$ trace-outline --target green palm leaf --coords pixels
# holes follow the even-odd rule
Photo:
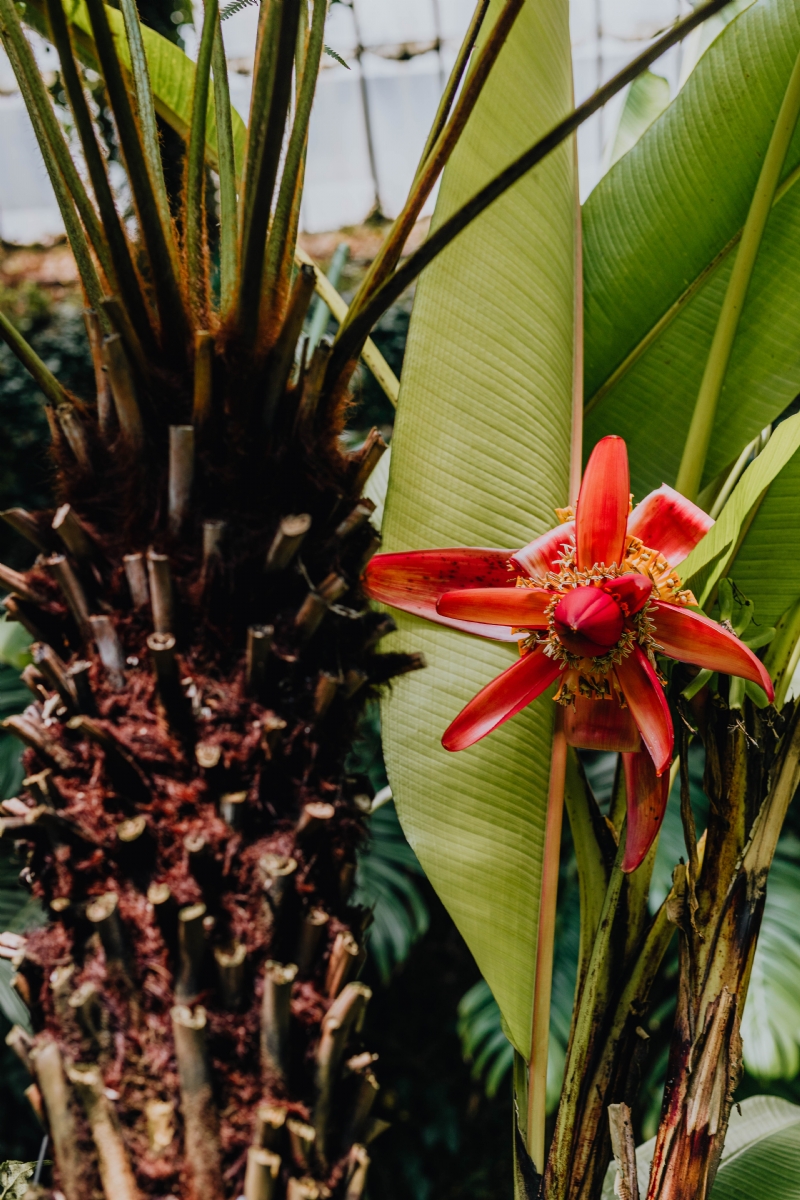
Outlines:
[[[800,43],[800,12],[795,0],[761,0],[730,22],[707,51],[677,98],[594,190],[584,207],[586,320],[586,447],[610,431],[628,439],[632,487],[637,496],[675,478],[687,429],[735,253],[731,243],[743,225],[763,157]],[[800,136],[795,136],[785,164],[786,189],[773,209],[760,250],[721,399],[705,473],[708,481],[736,458],[740,449],[781,412],[800,390],[800,363],[794,337],[800,313],[797,248],[800,243],[800,191],[794,179],[800,160]]]
[[[418,288],[407,347],[383,531],[387,551],[457,545],[518,546],[554,523],[553,506],[567,502],[573,345],[574,180],[572,150],[565,145],[487,211],[425,273]],[[393,647],[423,651],[429,668],[399,682],[384,705],[384,741],[390,778],[402,825],[427,874],[465,938],[502,1009],[513,1044],[527,1057],[530,1047],[537,921],[553,709],[549,699],[533,706],[469,751],[448,756],[438,740],[447,724],[478,689],[514,660],[511,649],[403,618]],[[445,174],[434,220],[438,223],[560,118],[571,107],[571,69],[566,7],[554,0],[524,6]]]

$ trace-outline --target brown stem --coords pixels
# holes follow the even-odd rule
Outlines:
[[[91,458],[85,432],[72,404],[59,404],[56,408],[56,417],[70,449],[81,469],[87,472],[91,471]]]
[[[353,936],[348,930],[337,933],[329,960],[325,986],[326,994],[332,999],[338,996],[344,986],[357,971],[362,962],[361,949]]]
[[[14,1025],[6,1036],[5,1043],[14,1052],[29,1074],[33,1077],[35,1073],[31,1053],[35,1045],[34,1038],[19,1025]]]
[[[30,1053],[39,1086],[44,1102],[57,1165],[59,1186],[66,1200],[84,1200],[91,1190],[79,1144],[75,1119],[71,1108],[69,1089],[60,1050],[54,1041],[47,1040],[39,1043]]]
[[[193,1010],[180,1004],[172,1009],[172,1022],[184,1120],[185,1158],[192,1179],[193,1193],[197,1200],[218,1200],[224,1193],[219,1135],[219,1119],[213,1096],[211,1073],[207,1055],[205,1035],[207,1021],[205,1010],[199,1006]]]
[[[296,960],[300,977],[305,977],[310,971],[315,961],[322,938],[330,919],[328,914],[322,908],[312,908],[304,917],[301,925]]]
[[[244,1189],[245,1200],[272,1200],[276,1193],[282,1160],[280,1156],[258,1146],[251,1146],[248,1150]]]
[[[266,666],[272,647],[274,630],[273,626],[253,625],[248,628],[247,635],[246,668],[246,688],[249,695],[259,695],[265,683]]]
[[[213,336],[206,330],[196,330],[195,334],[193,394],[193,424],[197,432],[202,430],[207,424],[212,414],[213,366],[214,344]]]
[[[147,555],[149,587],[154,629],[157,634],[168,634],[173,632],[174,620],[172,579],[168,556],[150,550]]]
[[[125,654],[111,619],[105,615],[96,615],[89,618],[95,641],[101,661],[106,671],[109,682],[114,690],[122,690],[125,685]]]
[[[266,557],[265,570],[269,572],[275,572],[283,570],[288,566],[298,551],[312,524],[311,515],[303,513],[298,515],[292,515],[281,518],[279,525]]]
[[[64,705],[70,713],[74,713],[78,706],[78,698],[76,689],[73,681],[70,677],[67,666],[56,652],[50,646],[35,642],[31,649],[35,665],[50,685],[53,690],[57,691]]]
[[[8,591],[12,591],[24,599],[36,604],[46,603],[46,598],[30,586],[22,574],[0,563],[0,587]]]
[[[304,805],[296,827],[296,834],[299,840],[309,839],[319,832],[321,828],[326,827],[335,815],[335,809],[333,805],[323,801],[313,801]]]
[[[14,715],[2,722],[2,728],[7,729],[27,745],[34,749],[45,764],[57,769],[62,773],[69,773],[73,766],[72,757],[53,739],[39,723],[24,715]]]
[[[116,427],[116,416],[106,368],[103,350],[103,334],[97,313],[91,309],[84,309],[84,319],[95,375],[98,424],[102,438],[107,442],[112,438]]]
[[[256,1111],[256,1126],[254,1138],[255,1144],[266,1149],[275,1149],[280,1143],[287,1117],[287,1111],[285,1107],[266,1104],[261,1104]]]
[[[169,428],[169,472],[168,495],[168,520],[170,533],[174,538],[179,535],[190,513],[192,489],[194,474],[194,427],[190,425],[176,425]]]
[[[387,445],[377,428],[373,428],[367,436],[364,443],[354,456],[357,465],[352,487],[354,495],[359,495],[380,459],[387,449]]]
[[[140,1200],[141,1194],[136,1184],[115,1112],[106,1096],[101,1073],[97,1067],[69,1068],[69,1076],[83,1104],[97,1151],[101,1180],[106,1200]]]
[[[147,573],[144,563],[144,556],[140,553],[124,555],[123,560],[124,568],[133,604],[135,609],[140,609],[150,606],[150,596]]]
[[[89,562],[97,556],[97,548],[87,533],[79,519],[69,504],[63,504],[58,508],[52,523],[52,528],[58,535],[68,551],[80,562],[84,561]]]
[[[245,970],[247,954],[246,947],[242,942],[238,942],[229,948],[216,947],[214,953],[218,974],[222,1000],[224,1007],[230,1010],[236,1010],[240,1007],[244,992]]]
[[[16,507],[3,511],[0,515],[7,523],[36,547],[41,553],[49,554],[57,547],[48,525],[47,519],[40,514],[32,514],[21,508]]]
[[[269,960],[265,965],[261,1023],[261,1053],[263,1066],[268,1075],[284,1081],[288,1064],[288,1048],[292,986],[297,974],[297,966],[293,964],[285,965]]]
[[[626,1103],[608,1105],[608,1114],[612,1148],[617,1168],[617,1179],[615,1191],[620,1200],[639,1200],[639,1193],[635,1146],[630,1109]]]
[[[322,1022],[320,1040],[317,1048],[315,1081],[316,1097],[312,1120],[317,1135],[316,1152],[321,1163],[325,1164],[327,1131],[334,1085],[350,1036],[359,1031],[363,1023],[366,1007],[372,994],[369,988],[359,983],[348,983],[332,1004]]]
[[[131,367],[121,336],[115,333],[105,337],[103,344],[104,361],[122,437],[131,449],[138,454],[144,449],[144,429],[139,401]]]
[[[182,1003],[188,1003],[196,999],[202,988],[202,980],[206,951],[206,939],[204,925],[207,909],[203,902],[181,908],[178,914],[179,971],[176,986],[176,998]]]
[[[79,712],[90,715],[95,714],[96,706],[90,680],[91,664],[83,659],[73,663],[68,669],[68,674],[77,694],[77,704]]]
[[[323,717],[332,703],[343,680],[339,675],[335,675],[327,671],[321,671],[318,676],[314,694],[313,708],[315,717],[319,719]]]
[[[119,899],[117,892],[107,892],[88,905],[86,911],[87,920],[95,927],[100,937],[108,965],[112,964],[125,971],[128,958],[128,953],[118,907]]]
[[[225,793],[220,798],[220,814],[233,831],[241,828],[243,823],[244,809],[247,798],[246,790],[233,793]]]
[[[330,604],[335,603],[348,589],[347,579],[333,572],[315,589],[310,591],[294,618],[294,624],[303,641],[308,641],[316,631],[321,623]]]
[[[309,1170],[312,1166],[316,1136],[315,1128],[296,1118],[288,1118],[286,1124],[292,1157],[296,1166],[305,1171]]]
[[[365,1190],[368,1170],[371,1161],[364,1145],[355,1144],[351,1148],[349,1156],[345,1200],[361,1200]]]
[[[336,528],[333,535],[335,540],[342,541],[362,526],[374,513],[376,506],[374,502],[367,498],[362,498]]]
[[[68,559],[63,555],[53,555],[44,561],[53,577],[59,585],[72,615],[78,628],[85,640],[91,640],[91,628],[89,620],[89,606],[83,588],[74,571]]]

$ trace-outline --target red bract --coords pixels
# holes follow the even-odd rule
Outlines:
[[[759,659],[731,631],[688,607],[695,602],[674,571],[714,523],[704,512],[665,484],[630,511],[627,451],[623,439],[609,435],[596,445],[585,470],[575,516],[517,551],[458,549],[379,555],[371,560],[365,576],[366,591],[376,600],[474,634],[519,643],[521,658],[479,692],[445,731],[442,745],[453,751],[467,748],[528,705],[558,679],[555,701],[564,706],[567,740],[576,747],[622,752],[628,793],[628,818],[624,871],[635,870],[646,854],[663,819],[674,738],[671,718],[655,654],[754,681],[773,699],[772,681]]]

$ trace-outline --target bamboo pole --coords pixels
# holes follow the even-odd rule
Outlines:
[[[141,1194],[137,1186],[116,1115],[106,1095],[101,1074],[96,1066],[80,1068],[70,1068],[68,1074],[83,1104],[97,1151],[101,1180],[106,1200],[141,1200]]]
[[[54,1041],[48,1040],[37,1044],[31,1052],[31,1058],[45,1106],[50,1134],[58,1167],[60,1187],[66,1200],[86,1200],[90,1188],[79,1146],[78,1132],[71,1106],[69,1087],[60,1050]]]
[[[290,1010],[292,986],[297,974],[297,966],[293,964],[284,965],[271,960],[265,966],[261,1021],[261,1053],[263,1066],[267,1074],[284,1082],[288,1066],[289,1048]]]

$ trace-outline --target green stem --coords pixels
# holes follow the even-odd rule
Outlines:
[[[577,863],[580,904],[580,944],[576,991],[580,991],[588,970],[592,948],[601,919],[604,896],[607,890],[609,878],[609,865],[615,850],[610,831],[589,788],[577,754],[572,749],[568,755],[566,773],[565,801]]]
[[[675,486],[687,498],[695,500],[699,492],[720,397],[744,304],[766,224],[771,210],[785,159],[800,113],[800,56],[798,54],[772,134],[749,210],[715,331],[692,417]]]
[[[482,92],[483,88],[520,12],[524,0],[507,0],[479,52],[450,117],[419,171],[403,208],[393,225],[387,238],[370,267],[350,307],[348,321],[356,317],[362,307],[394,269],[425,202],[449,159]]]
[[[5,29],[5,40],[21,89],[23,76],[30,110],[35,109],[48,149],[43,151],[44,158],[52,157],[55,170],[62,176],[67,190],[72,199],[103,271],[111,283],[115,278],[103,230],[93,206],[71,156],[31,49],[21,25],[13,0],[3,0],[0,4],[0,16]]]
[[[258,327],[267,232],[289,105],[299,13],[297,0],[271,0],[263,9],[259,31],[249,125],[242,209],[242,230],[240,250],[240,282],[237,318],[240,330],[246,341],[253,341]]]
[[[204,201],[206,122],[213,46],[218,25],[218,0],[205,0],[203,28],[195,71],[190,134],[187,161],[187,177],[185,215],[185,248],[189,295],[199,314],[204,314],[207,292],[205,264],[205,210]]]
[[[178,278],[175,272],[167,233],[162,224],[158,204],[148,168],[137,122],[104,6],[104,0],[86,0],[86,6],[92,28],[97,54],[110,103],[115,119],[142,236],[147,252],[160,320],[162,349],[175,361],[182,362],[187,355],[189,330]]]
[[[119,0],[131,59],[131,68],[144,153],[156,202],[175,273],[179,271],[178,256],[173,233],[170,209],[163,169],[155,108],[141,26],[135,0]]]
[[[298,177],[302,169],[310,116],[315,92],[324,39],[324,30],[329,0],[314,0],[312,21],[298,89],[294,119],[266,251],[266,289],[274,289],[279,278],[282,262],[288,251],[294,256],[294,247],[287,244],[297,190]]]
[[[138,335],[145,345],[152,351],[154,342],[149,316],[126,236],[117,210],[74,56],[68,23],[60,0],[45,0],[52,39],[59,55],[62,77],[80,139],[123,301]]]
[[[625,828],[623,827],[616,857],[605,894],[600,920],[584,984],[577,1002],[571,1047],[566,1065],[557,1125],[551,1150],[551,1163],[562,1190],[555,1195],[563,1194],[563,1182],[567,1179],[580,1100],[593,1046],[608,997],[611,968],[610,952],[612,931],[617,913],[625,877],[621,869],[625,846]]]
[[[528,1151],[538,1171],[543,1173],[545,1157],[546,1092],[554,947],[561,837],[568,749],[564,730],[563,709],[557,706],[552,746],[536,951],[536,962],[533,1004],[531,1057],[529,1067],[527,1129]]]
[[[415,179],[420,173],[445,126],[467,65],[490,4],[490,0],[479,0],[468,27],[449,77],[417,168]]]
[[[220,198],[220,297],[223,320],[231,315],[235,301],[235,292],[237,273],[237,248],[238,234],[237,189],[230,97],[226,58],[219,16],[217,16],[212,59],[214,86]]]
[[[490,181],[440,225],[372,296],[346,330],[341,329],[328,368],[326,387],[333,388],[346,378],[354,367],[364,341],[374,324],[426,267],[466,228],[512,186],[577,130],[584,122],[673,45],[683,39],[688,33],[727,5],[731,0],[708,0],[683,19],[677,22],[661,37],[555,126],[544,136]]]
[[[68,396],[56,378],[28,343],[5,316],[0,312],[0,335],[30,374],[49,402],[55,406],[70,402]]]

